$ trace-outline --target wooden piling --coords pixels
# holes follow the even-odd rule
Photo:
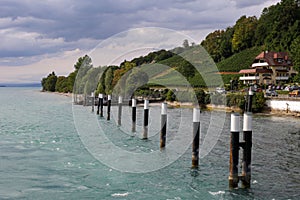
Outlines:
[[[253,96],[254,94],[252,90],[251,91],[251,87],[249,87],[249,91],[247,97],[247,106],[245,112],[252,112],[252,108]]]
[[[108,95],[107,108],[107,120],[110,120],[111,104],[111,95]]]
[[[194,108],[193,111],[193,135],[192,152],[192,168],[198,168],[199,164],[199,149],[200,131],[200,109],[198,108]]]
[[[103,94],[101,93],[100,92],[99,97],[100,111],[100,117],[103,117]]]
[[[229,188],[237,188],[238,186],[239,179],[238,175],[238,171],[239,151],[239,140],[240,120],[240,115],[237,113],[232,113],[231,116],[231,126],[230,131],[231,131],[230,150],[229,177]]]
[[[161,114],[161,123],[160,140],[160,148],[164,148],[166,144],[166,138],[167,122],[167,103],[162,103]]]
[[[244,139],[243,150],[242,169],[242,173],[241,177],[242,185],[243,188],[250,188],[251,180],[251,159],[252,139],[252,113],[248,112],[249,113],[244,113],[243,126],[243,141]]]
[[[144,101],[144,122],[143,126],[144,124],[143,129],[143,139],[148,139],[148,129],[149,113],[149,101],[150,100],[146,99]]]
[[[92,112],[94,112],[95,98],[94,92],[92,92],[91,95],[91,100],[92,108]]]
[[[136,132],[136,99],[133,98],[132,101],[132,132]]]
[[[96,114],[99,115],[100,111],[100,94],[98,94],[98,101],[97,106],[97,110]]]
[[[119,96],[118,101],[118,125],[121,126],[122,111],[122,96]]]

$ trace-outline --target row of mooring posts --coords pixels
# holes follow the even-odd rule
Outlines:
[[[250,188],[251,182],[251,162],[252,140],[252,103],[253,93],[250,89],[247,97],[247,101],[245,113],[243,115],[243,140],[241,143],[239,139],[240,135],[240,115],[237,113],[231,113],[231,124],[230,128],[231,134],[230,144],[230,148],[229,179],[229,188],[237,188],[240,180],[242,188]],[[242,171],[240,176],[238,171],[239,165],[239,151],[241,147],[243,149],[242,160],[242,165],[241,163]]]
[[[199,164],[199,149],[200,127],[200,108],[193,108],[193,132],[192,155],[192,168],[198,168]],[[160,148],[162,149],[166,147],[167,129],[167,104],[165,101],[161,106],[161,119],[160,142]],[[149,100],[145,98],[144,103],[144,111],[143,128],[143,132],[142,139],[148,139],[149,112]],[[136,132],[136,112],[137,102],[134,98],[131,100],[132,112],[132,132]],[[100,93],[98,97],[97,114],[103,117],[103,101],[104,95]],[[122,108],[123,100],[121,96],[119,96],[118,101],[118,125],[121,126],[122,122],[121,123],[122,115]],[[110,120],[111,100],[111,95],[107,95],[107,120]],[[92,93],[92,112],[94,112],[94,93]]]
[[[250,89],[247,95],[247,100],[245,108],[245,112],[243,115],[243,141],[240,142],[240,113],[231,113],[230,133],[230,146],[229,179],[229,188],[237,188],[240,180],[243,188],[249,188],[251,181],[251,162],[252,140],[252,105],[253,93]],[[192,148],[192,168],[195,169],[199,167],[199,154],[200,132],[200,108],[193,108],[193,127],[192,131],[193,135]],[[161,119],[160,142],[160,148],[162,149],[166,147],[167,130],[167,103],[163,102],[161,106]],[[149,100],[145,99],[144,102],[144,109],[143,132],[142,139],[148,139],[149,107]],[[132,115],[132,132],[136,132],[136,111],[137,103],[136,99],[131,99]],[[104,103],[103,99],[104,95],[100,93],[98,97],[97,114],[103,117],[103,107]],[[121,96],[118,99],[118,125],[121,126],[122,106],[123,100]],[[111,95],[107,95],[107,120],[110,120],[111,104]],[[240,175],[238,170],[239,166],[239,151],[241,147],[243,149],[242,158],[242,163],[241,165],[242,171]],[[94,93],[92,93],[92,112],[94,112]]]

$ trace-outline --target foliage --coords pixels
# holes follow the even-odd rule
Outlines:
[[[55,72],[50,73],[47,77],[48,78],[43,78],[41,82],[43,90],[43,91],[47,91],[54,92],[55,90],[57,79],[57,75],[56,77]]]
[[[207,37],[200,43],[208,52],[211,55],[215,62],[219,62],[228,57],[245,49],[255,47],[263,47],[262,50],[283,51],[290,51],[292,47],[291,45],[296,38],[300,36],[300,7],[296,0],[281,0],[281,2],[277,4],[264,9],[259,19],[255,17],[249,17],[243,16],[237,21],[233,27],[229,27],[225,30],[217,30],[207,35]]]
[[[173,91],[174,90],[168,90],[167,94],[166,95],[166,100],[169,101],[175,101],[176,100],[176,96]]]
[[[299,36],[292,42],[291,47],[292,58],[294,67],[294,68],[298,70],[299,72],[300,68],[300,36]]]
[[[186,38],[183,42],[183,48],[188,48],[189,47],[189,43],[187,39]]]
[[[194,90],[195,94],[199,104],[201,105],[205,105],[210,103],[210,95],[205,93],[205,91],[203,89],[197,88],[195,89]]]
[[[134,92],[139,86],[143,86],[143,85],[147,84],[148,80],[148,75],[144,72],[138,68],[134,68],[131,72],[126,80],[125,88],[125,92],[127,96],[128,94],[130,98],[134,93]]]
[[[255,42],[254,37],[255,33],[255,29],[257,25],[257,19],[255,16],[251,17],[242,16],[236,23],[234,27],[234,32],[232,40],[232,46],[233,52],[239,52],[242,50],[252,47]]]
[[[265,105],[266,98],[265,100],[264,93],[262,92],[256,92],[254,96],[253,97],[252,111],[255,113],[260,112],[262,111]]]
[[[55,91],[59,92],[64,93],[70,92],[69,88],[70,90],[69,85],[68,78],[63,76],[59,76],[57,79],[55,87]]]
[[[246,101],[245,100],[245,94],[241,93],[230,93],[226,95],[226,105],[229,107],[238,107],[242,110],[244,110]]]
[[[105,74],[104,84],[105,86],[105,93],[107,94],[111,94],[112,92],[113,86],[112,88],[112,83],[114,76],[113,76],[114,74],[113,69],[109,67]]]
[[[262,48],[260,47],[253,47],[235,54],[232,56],[216,64],[219,70],[219,71],[232,72],[236,72],[242,69],[249,68],[249,66],[253,63],[254,59],[262,50]]]

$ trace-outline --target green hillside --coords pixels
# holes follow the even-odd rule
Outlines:
[[[255,58],[263,49],[262,47],[252,47],[252,48],[244,50],[240,52],[235,54],[228,58],[223,60],[216,64],[220,72],[237,72],[241,70],[242,69],[246,69],[250,67],[253,62]]]

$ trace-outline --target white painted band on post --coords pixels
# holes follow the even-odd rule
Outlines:
[[[249,92],[249,96],[250,94],[251,96],[255,94],[253,92],[250,88]]]
[[[162,115],[167,115],[167,103],[162,103],[161,114]]]
[[[132,107],[136,107],[136,99],[132,99]]]
[[[91,95],[91,97],[94,97],[94,92],[92,92]]]
[[[193,122],[200,122],[200,109],[198,108],[193,108]]]
[[[244,113],[243,124],[243,131],[252,131],[252,113],[247,112],[249,113]]]
[[[99,98],[103,98],[103,94],[99,94]]]
[[[111,95],[108,95],[108,100],[111,100]]]
[[[122,96],[119,96],[118,101],[119,104],[123,103],[122,102]]]
[[[231,116],[231,126],[230,131],[233,132],[239,132],[240,130],[240,115],[237,113],[232,113]]]
[[[144,109],[149,109],[149,100],[145,99],[144,102]]]

